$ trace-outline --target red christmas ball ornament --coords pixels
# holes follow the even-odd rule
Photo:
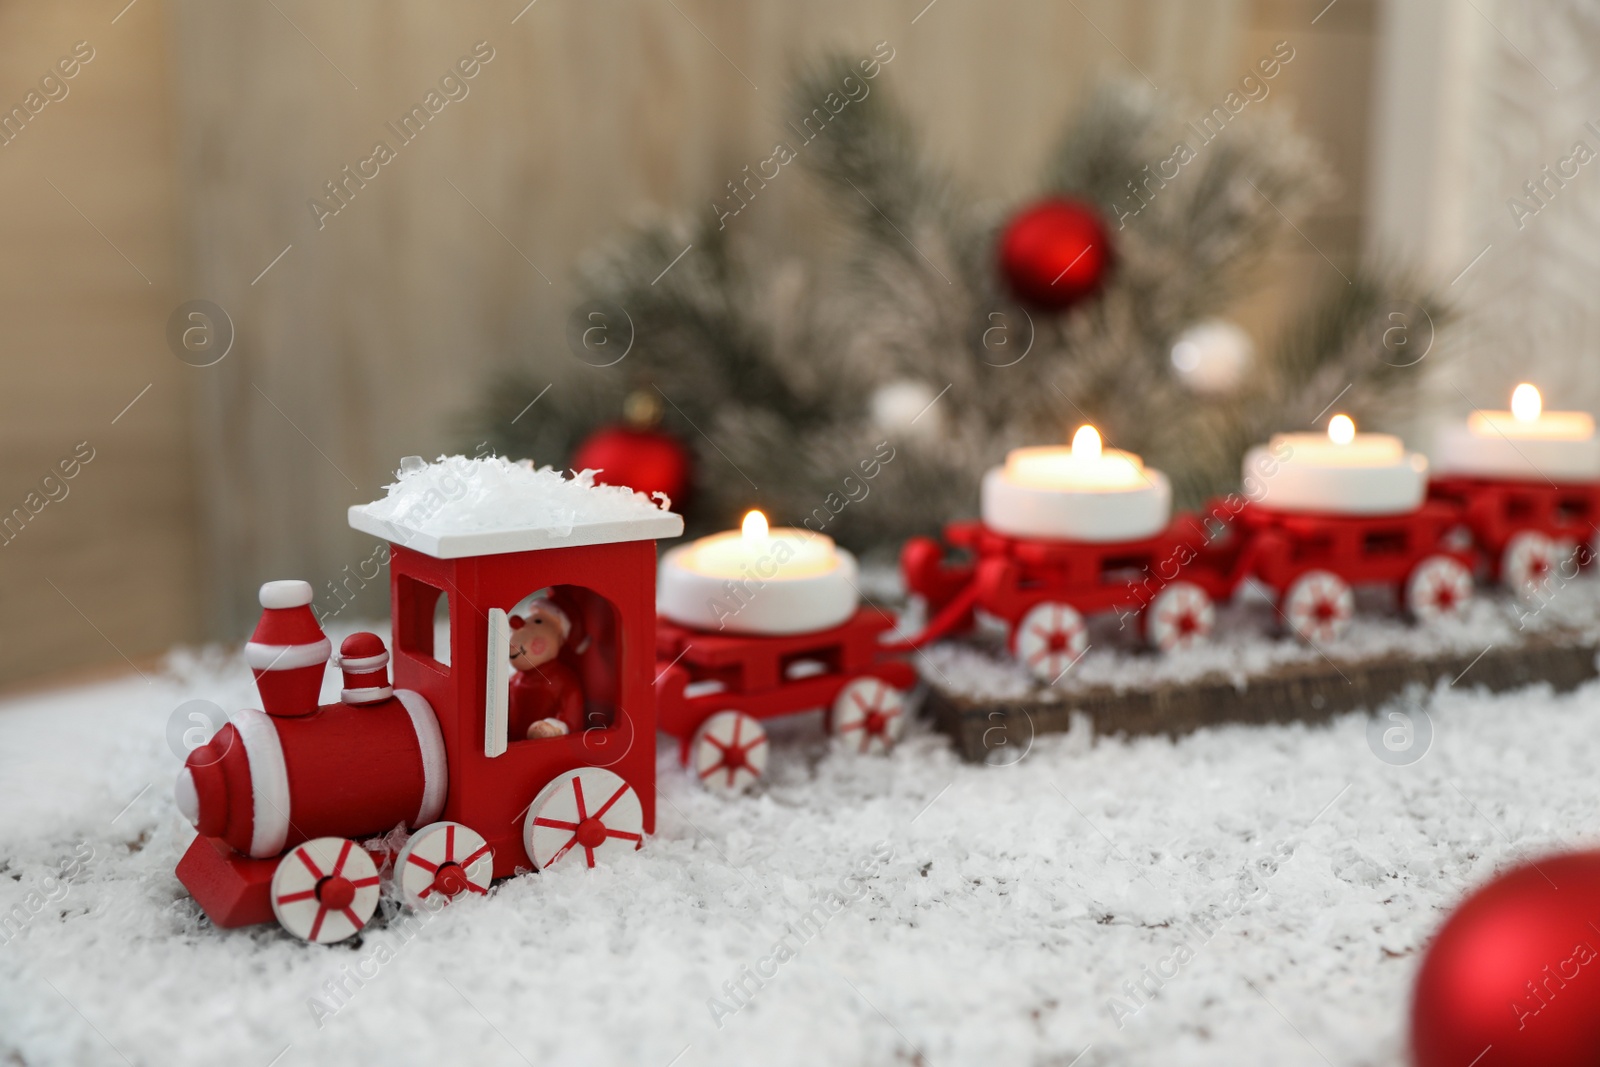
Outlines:
[[[1417,980],[1412,1013],[1412,1050],[1417,1067],[1527,1067],[1593,1067],[1600,1055],[1600,858],[1600,851],[1552,856],[1506,873],[1475,892],[1450,916],[1427,951]]]
[[[647,494],[662,492],[678,507],[687,499],[692,477],[692,455],[676,437],[657,428],[660,412],[660,403],[647,394],[635,393],[626,401],[627,424],[602,427],[581,442],[573,454],[571,465],[575,470],[597,469],[596,483],[623,486]]]
[[[1018,298],[1029,303],[1054,310],[1064,309],[1095,293],[1100,288],[1111,265],[1112,251],[1109,234],[1095,211],[1084,203],[1055,197],[1036,203],[1017,214],[1004,228],[999,241],[999,264],[1002,275]]]

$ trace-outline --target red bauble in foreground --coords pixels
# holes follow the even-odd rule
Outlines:
[[[1112,252],[1109,236],[1097,213],[1090,206],[1076,201],[1058,198],[1041,201],[1023,210],[1008,223],[999,239],[999,268],[1017,298],[1050,309],[1064,309],[1099,290],[1111,264]]]
[[[1470,896],[1447,921],[1428,950],[1418,977],[1412,1016],[1412,1047],[1417,1067],[1529,1067],[1593,1067],[1600,1055],[1600,908],[1600,851],[1552,856],[1499,877]]]
[[[690,484],[692,461],[688,449],[676,438],[659,430],[626,426],[610,426],[601,428],[583,441],[573,455],[571,465],[574,470],[597,469],[596,481],[601,484],[623,486],[648,494],[661,491],[677,506],[685,499]]]

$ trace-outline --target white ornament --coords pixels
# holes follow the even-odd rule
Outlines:
[[[918,380],[902,379],[887,383],[874,390],[869,401],[870,416],[874,425],[883,432],[903,435],[938,436],[943,428],[943,419],[936,403],[940,393],[930,385]]]
[[[1205,394],[1227,394],[1237,389],[1254,358],[1254,344],[1248,333],[1234,323],[1225,320],[1213,319],[1203,321],[1183,331],[1176,340],[1171,351],[1171,361],[1178,378],[1191,390]]]

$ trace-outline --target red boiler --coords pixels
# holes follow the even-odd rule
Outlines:
[[[259,858],[272,857],[301,842],[323,836],[355,838],[386,832],[401,824],[416,827],[438,820],[446,799],[447,771],[442,735],[433,711],[419,694],[403,691],[378,703],[354,706],[343,703],[323,705],[308,715],[284,719],[253,709],[241,710],[206,744],[190,753],[176,788],[179,808],[204,837],[219,838],[243,854]]]

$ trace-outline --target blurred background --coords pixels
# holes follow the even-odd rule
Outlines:
[[[1600,408],[1594,291],[1600,279],[1600,177],[1575,146],[1600,147],[1600,109],[1594,109],[1600,11],[1572,0],[1032,0],[765,0],[497,0],[493,3],[121,0],[52,3],[0,1],[0,435],[0,512],[11,517],[0,547],[0,688],[147,665],[176,642],[243,640],[255,616],[254,588],[267,578],[306,577],[319,592],[372,557],[374,543],[345,527],[345,507],[380,496],[401,456],[466,451],[498,438],[485,396],[508,377],[553,385],[530,414],[561,405],[580,267],[634,225],[690,217],[703,226],[730,178],[771,153],[797,69],[825,51],[864,57],[886,41],[895,55],[878,78],[921,132],[926,153],[980,201],[1025,202],[1064,121],[1107,79],[1145,84],[1203,115],[1283,40],[1296,55],[1240,123],[1278,114],[1319,146],[1328,185],[1226,313],[1262,343],[1318,290],[1377,257],[1406,262],[1457,310],[1416,417],[1501,405],[1515,380],[1532,377],[1565,407]],[[738,220],[753,255],[806,256],[824,240],[827,207],[802,180],[774,181]],[[392,127],[462,62],[444,105],[408,141]],[[385,580],[361,588],[350,611],[377,618],[386,612]],[[348,179],[381,138],[398,147],[373,178]],[[184,345],[181,331],[203,320],[209,345]]]

